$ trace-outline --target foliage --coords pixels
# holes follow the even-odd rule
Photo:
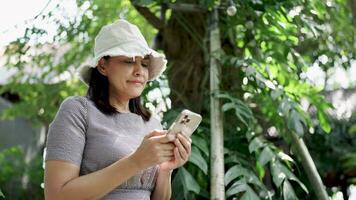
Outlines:
[[[346,191],[346,187],[350,184],[356,184],[356,158],[355,154],[356,150],[356,135],[354,129],[356,118],[355,114],[353,114],[350,119],[333,119],[331,124],[332,128],[331,134],[327,136],[322,133],[320,127],[315,127],[315,133],[306,137],[306,142],[310,147],[310,152],[317,163],[319,167],[318,169],[323,177],[325,177],[325,184],[330,187],[334,186],[337,187],[343,187],[344,192]],[[334,183],[339,183],[338,185]]]
[[[23,150],[20,146],[15,146],[4,150],[0,152],[0,164],[1,168],[0,173],[0,185],[3,193],[1,193],[4,198],[9,199],[28,199],[29,195],[33,199],[43,199],[43,190],[41,187],[43,180],[42,156],[36,157],[30,162],[25,162],[25,156]]]
[[[218,97],[228,99],[228,101],[224,104],[223,109],[230,107],[225,105],[231,105],[231,102],[239,102],[239,105],[230,108],[235,109],[236,119],[237,119],[245,124],[244,121],[250,121],[246,129],[241,128],[237,128],[237,132],[245,133],[245,138],[240,138],[241,143],[248,143],[248,146],[243,146],[236,149],[236,147],[227,146],[231,152],[229,157],[225,159],[229,162],[233,161],[234,164],[228,170],[225,175],[225,183],[228,188],[226,192],[227,197],[234,195],[238,195],[239,198],[247,198],[247,196],[253,196],[258,193],[261,198],[275,199],[277,195],[294,199],[298,199],[296,195],[293,187],[291,187],[290,181],[294,181],[308,194],[308,190],[302,182],[297,177],[294,173],[295,168],[292,166],[295,162],[292,158],[285,153],[272,143],[267,141],[263,136],[262,129],[256,124],[252,124],[257,122],[253,117],[250,109],[241,101],[227,94],[220,94]],[[275,188],[281,194],[275,194],[267,189],[262,180],[266,177],[266,170],[270,170],[271,175],[274,185],[269,187]],[[245,159],[240,155],[233,152],[247,152],[254,155],[254,159]],[[229,187],[229,183],[238,177],[238,179]],[[247,138],[247,142],[243,141]]]
[[[7,110],[2,114],[2,118],[11,119],[20,116],[30,120],[34,125],[49,124],[53,118],[57,110],[59,105],[66,97],[74,95],[84,95],[86,91],[86,86],[77,79],[75,71],[80,65],[87,61],[88,57],[92,55],[92,50],[95,36],[103,25],[116,20],[118,14],[122,14],[129,20],[139,26],[146,38],[151,41],[155,30],[146,23],[131,6],[129,1],[110,1],[94,1],[90,4],[86,1],[78,1],[79,11],[79,16],[71,20],[59,20],[62,16],[58,14],[61,9],[59,4],[55,9],[46,14],[41,15],[38,19],[45,23],[54,23],[58,28],[58,35],[49,35],[46,29],[41,29],[33,25],[27,28],[24,36],[10,43],[7,47],[4,54],[8,57],[5,67],[18,70],[15,74],[0,90],[0,94],[6,91],[16,94],[20,96],[20,102]],[[49,42],[43,43],[39,42],[49,36]]]

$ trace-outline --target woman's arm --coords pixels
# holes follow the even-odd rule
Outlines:
[[[45,199],[97,199],[101,198],[128,179],[136,174],[140,171],[149,167],[172,159],[172,150],[175,146],[170,143],[170,139],[164,134],[166,133],[155,130],[145,136],[141,144],[135,152],[119,160],[107,167],[89,174],[81,176],[79,177],[80,167],[69,162],[56,160],[52,160],[46,161],[45,170]]]
[[[152,194],[151,195],[151,199],[154,200],[169,200],[171,197],[171,179],[172,171],[160,171],[159,170],[158,175],[156,182],[156,185]]]
[[[121,184],[132,176],[139,172],[140,168],[135,163],[132,157],[129,156],[118,161],[107,167],[87,175],[79,176],[80,167],[65,161],[47,161],[45,169],[45,199],[53,200],[56,199],[99,199]]]

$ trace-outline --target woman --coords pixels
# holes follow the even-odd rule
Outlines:
[[[166,62],[164,56],[149,48],[138,28],[124,20],[119,20],[114,23],[103,27],[95,39],[94,58],[93,64],[81,66],[80,77],[89,87],[87,97],[69,97],[61,105],[56,117],[50,125],[47,141],[45,160],[45,199],[115,199],[119,200],[142,199],[170,199],[171,193],[171,171],[181,166],[187,161],[191,151],[191,140],[182,134],[178,134],[177,138],[170,138],[162,128],[161,123],[141,106],[140,96],[147,82],[159,76],[165,68]]]

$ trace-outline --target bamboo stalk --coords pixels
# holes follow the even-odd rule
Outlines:
[[[299,138],[296,134],[292,132],[291,134],[292,136],[292,142],[294,147],[297,154],[301,160],[304,169],[310,182],[313,189],[316,195],[319,200],[329,200],[325,187],[316,168],[315,164],[304,142],[302,138]]]
[[[221,104],[220,99],[216,98],[214,94],[215,92],[219,91],[221,69],[216,59],[212,56],[215,51],[221,49],[220,37],[220,33],[218,23],[218,11],[216,7],[210,14],[209,30],[210,30],[210,91],[211,91],[210,100],[211,135],[211,159],[211,198],[209,199],[218,200],[225,200],[224,175],[224,159],[223,120],[222,121],[223,114],[221,108]]]

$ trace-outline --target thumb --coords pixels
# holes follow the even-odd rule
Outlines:
[[[163,143],[173,142],[175,140],[175,136],[171,134],[168,134],[166,130],[165,133],[165,134],[160,136],[156,136],[155,139],[157,139],[158,142]]]
[[[152,131],[145,136],[145,140],[146,139],[156,136],[161,136],[166,134],[166,131],[160,130],[155,129],[155,130]]]

